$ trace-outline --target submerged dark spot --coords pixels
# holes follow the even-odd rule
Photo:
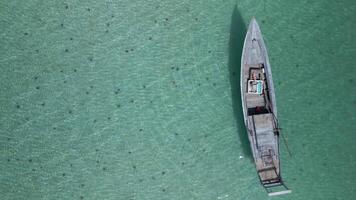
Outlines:
[[[125,50],[126,53],[130,52],[128,51],[130,50]]]
[[[37,80],[38,78],[38,76],[36,76],[35,75],[34,80]]]
[[[185,165],[185,162],[182,162],[181,165]]]
[[[347,80],[351,83],[353,82],[353,79],[351,79]]]
[[[201,86],[201,83],[198,83],[198,86]]]
[[[144,131],[142,130],[144,129],[139,129],[140,132]]]
[[[80,196],[80,199],[84,199],[84,197],[82,196]]]
[[[154,20],[154,23],[157,23],[157,20]]]
[[[29,161],[31,164],[32,160],[33,159],[28,159],[28,163]]]
[[[119,108],[122,106],[119,104],[117,104],[116,107]]]
[[[96,123],[97,121],[97,119],[95,119],[94,118],[93,123]]]
[[[103,167],[102,170],[105,171],[108,169],[105,167]]]
[[[165,18],[166,21],[168,21],[168,18]]]
[[[130,51],[134,51],[135,50],[131,48]]]
[[[70,38],[71,42],[73,39],[71,36]]]
[[[129,151],[127,152],[130,154],[133,152]]]
[[[213,83],[213,86],[216,86],[216,83]]]
[[[110,25],[109,21],[108,23],[107,21],[106,26],[109,27]]]
[[[77,72],[77,69],[75,69],[72,71]]]
[[[64,177],[67,175],[64,173],[61,175]]]
[[[111,117],[107,117],[108,120],[111,120]]]
[[[206,80],[209,80],[208,76],[207,78],[206,76]]]
[[[184,63],[184,66],[187,66],[187,63]]]
[[[91,11],[91,9],[89,8],[87,8],[87,11]]]
[[[86,90],[86,94],[89,94],[88,90],[87,92]]]
[[[178,68],[177,66],[176,71],[179,71],[179,67]]]
[[[136,169],[136,165],[131,166],[134,168],[132,169]]]
[[[37,53],[39,53],[39,50],[37,49],[34,51]]]
[[[211,50],[209,50],[208,53],[211,53]]]
[[[149,40],[152,40],[152,37],[149,37]]]
[[[65,5],[65,9],[68,9],[70,7],[67,5]]]
[[[191,140],[191,138],[188,138],[189,143]]]
[[[86,185],[82,183],[80,186],[83,187]]]
[[[161,174],[164,175],[165,175],[166,172],[164,171],[163,170]]]
[[[7,159],[8,162],[10,162],[10,159]]]
[[[36,86],[36,89],[40,89],[40,87],[38,86]]]
[[[153,180],[157,179],[153,176],[150,178]]]
[[[132,103],[134,103],[134,100],[132,99],[129,101]]]
[[[61,27],[64,27],[64,25],[65,24],[61,23]]]
[[[95,162],[98,164],[101,162],[98,160]]]
[[[174,67],[171,67],[172,70],[174,70]]]
[[[174,133],[176,137],[177,135],[178,137],[178,133]]]
[[[74,112],[71,110],[69,110],[68,113],[71,114]]]
[[[69,52],[69,50],[67,49],[65,49],[65,52]]]
[[[142,183],[143,181],[143,179],[139,179],[139,182]]]
[[[93,89],[95,87],[91,85],[90,88]]]
[[[63,83],[67,83],[66,79],[65,81],[64,79]]]
[[[112,14],[111,17],[114,18],[114,14]]]
[[[36,169],[32,169],[32,171],[36,171]]]
[[[28,35],[27,31],[26,33],[25,31],[24,35]]]
[[[56,130],[58,128],[54,127],[53,126],[53,130]]]
[[[164,188],[163,187],[162,192],[166,192],[166,189]]]
[[[65,71],[61,70],[59,71],[62,73]]]
[[[20,107],[19,103],[18,105],[17,103],[16,108],[19,109]]]
[[[198,18],[195,18],[195,21],[198,21]]]
[[[41,103],[41,106],[45,106],[45,103]]]
[[[264,20],[261,21],[263,25],[265,22],[265,20]]]
[[[144,90],[146,87],[146,85],[143,85]]]
[[[109,33],[109,30],[106,30],[105,33]]]

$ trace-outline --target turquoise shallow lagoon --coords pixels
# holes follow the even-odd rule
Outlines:
[[[259,183],[253,163],[242,119],[239,91],[239,62],[244,34],[250,19],[255,16],[259,23],[269,52],[276,92],[279,120],[292,154],[291,158],[282,142],[281,147],[282,174],[287,185],[293,190],[293,194],[277,197],[273,199],[349,200],[356,196],[356,144],[356,74],[355,66],[356,46],[356,3],[351,0],[330,1],[234,0],[211,0],[81,1],[1,0],[0,6],[0,199],[9,200],[67,199],[158,200],[222,199],[226,200],[247,199],[260,200],[269,198]]]

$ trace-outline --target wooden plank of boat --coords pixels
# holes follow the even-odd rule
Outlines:
[[[271,196],[284,194],[292,192],[285,185],[282,180],[280,167],[279,144],[279,130],[277,118],[277,111],[275,95],[271,69],[265,44],[257,21],[253,18],[250,23],[245,39],[241,61],[241,94],[244,119],[257,171],[260,181],[263,186]],[[271,188],[274,188],[282,186],[285,191],[271,192]]]

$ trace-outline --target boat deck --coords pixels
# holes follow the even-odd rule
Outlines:
[[[250,136],[254,139],[254,144],[253,148],[255,152],[258,156],[255,158],[257,171],[258,171],[262,181],[274,179],[278,178],[279,171],[278,152],[275,152],[275,149],[277,149],[275,130],[275,126],[273,122],[273,114],[269,113],[262,114],[252,115],[248,117],[249,123],[253,125],[253,130],[251,131],[252,135]]]

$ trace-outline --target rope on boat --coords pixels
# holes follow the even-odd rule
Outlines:
[[[288,153],[291,158],[292,156],[292,154],[289,148],[286,138],[285,138],[283,133],[282,135],[279,131],[282,129],[280,128],[279,127],[279,123],[277,118],[273,112],[272,112],[270,108],[272,108],[272,105],[270,101],[269,102],[269,97],[267,97],[265,92],[264,91],[263,95],[265,99],[266,104],[265,106],[268,111],[272,114],[275,125],[278,128],[276,128],[278,135],[281,135],[285,145]],[[265,89],[267,92],[267,94],[269,94],[267,90]],[[265,75],[266,77],[266,74]]]

